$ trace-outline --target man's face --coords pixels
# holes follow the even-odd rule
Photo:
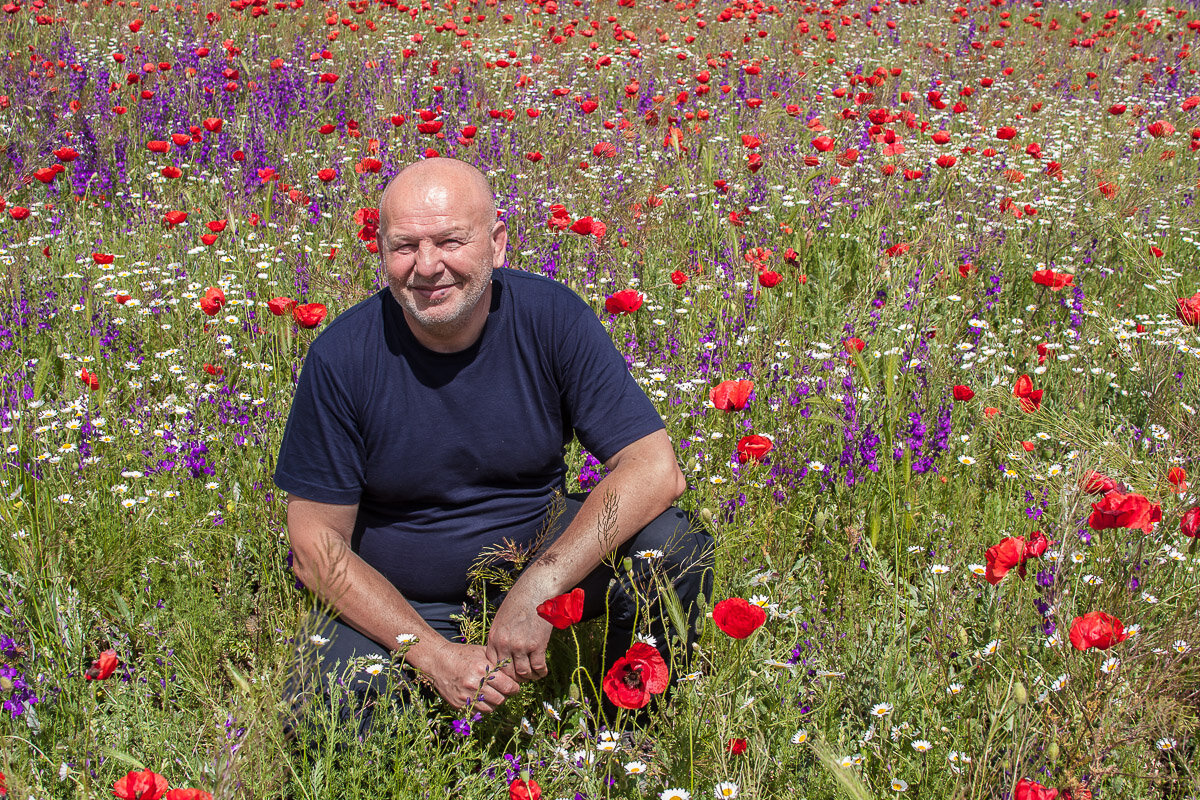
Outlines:
[[[486,319],[487,305],[482,302],[489,288],[493,268],[503,266],[507,235],[505,226],[495,219],[488,203],[469,190],[457,191],[446,183],[424,182],[408,191],[398,186],[385,201],[384,217],[386,227],[380,228],[380,253],[391,292],[403,308],[416,335],[425,343],[468,346],[474,340],[458,342],[459,335]]]

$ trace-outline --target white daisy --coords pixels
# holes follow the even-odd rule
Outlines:
[[[803,729],[799,729],[791,738],[791,743],[797,745],[805,743],[808,741],[808,735],[807,731]]]
[[[880,717],[885,716],[891,713],[893,709],[892,705],[888,703],[880,703],[873,706],[870,713],[874,716]]]
[[[928,740],[919,739],[911,742],[912,748],[918,752],[923,753],[929,752],[932,748],[932,744]]]
[[[626,773],[630,775],[635,775],[645,773],[649,767],[643,762],[634,760],[627,763],[624,766]]]
[[[659,800],[690,800],[691,796],[689,792],[680,788],[669,788],[660,793]]]
[[[738,796],[739,792],[739,788],[737,784],[733,782],[726,781],[717,784],[714,788],[714,797],[720,800],[723,798],[734,798]]]

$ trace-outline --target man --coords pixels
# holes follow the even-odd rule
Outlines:
[[[395,650],[398,636],[417,635],[405,662],[425,675],[442,698],[453,707],[492,711],[527,682],[546,675],[546,647],[553,627],[535,613],[538,604],[583,584],[592,616],[602,610],[611,572],[601,563],[615,551],[619,556],[634,546],[661,549],[674,566],[672,578],[686,606],[710,584],[711,539],[670,506],[687,487],[660,417],[633,379],[592,310],[570,290],[549,279],[504,269],[507,234],[484,175],[464,162],[440,158],[413,163],[393,179],[381,198],[378,247],[389,288],[340,315],[312,345],[303,367],[274,478],[289,495],[287,522],[297,576],[337,613],[332,632],[321,637],[323,664]],[[481,551],[506,539],[527,545],[535,539],[565,481],[564,448],[574,434],[610,471],[586,500],[572,502],[552,537],[501,600],[483,646],[463,643],[451,615],[462,611],[470,567]],[[612,630],[631,637],[635,598],[627,598]],[[667,628],[660,623],[654,630],[664,648]]]

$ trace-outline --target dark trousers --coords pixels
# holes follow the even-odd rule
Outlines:
[[[636,633],[650,634],[669,665],[673,649],[677,664],[686,664],[695,635],[698,596],[711,597],[715,541],[701,523],[674,506],[660,515],[622,545],[578,585],[585,591],[584,620],[593,619],[609,613],[604,670],[624,654]],[[316,611],[297,639],[297,657],[287,690],[294,706],[316,698],[332,683],[340,684],[361,697],[377,693],[387,685],[389,669],[374,675],[368,668],[372,662],[389,663],[391,651],[333,616]],[[439,634],[452,641],[462,641],[462,633],[453,615],[462,615],[468,599],[454,602],[410,602],[416,611]],[[676,632],[656,589],[656,583],[669,582],[680,602],[686,624],[682,642],[672,641]],[[558,538],[578,513],[586,494],[565,497],[565,507],[548,534],[542,548]],[[499,594],[489,602],[494,609],[504,597]],[[630,570],[625,569],[626,558],[632,562]]]

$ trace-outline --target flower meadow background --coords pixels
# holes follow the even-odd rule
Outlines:
[[[1195,203],[1200,143],[1199,6],[1047,2],[660,2],[656,0],[170,3],[8,1],[0,14],[0,267],[0,438],[5,451],[0,486],[0,742],[11,797],[251,797],[483,797],[512,796],[882,798],[1196,797],[1200,684],[1195,491],[1200,395],[1200,220]],[[510,264],[563,281],[591,301],[667,422],[691,487],[682,502],[711,523],[719,538],[715,600],[743,598],[767,612],[763,626],[735,640],[705,615],[698,650],[670,665],[672,691],[605,730],[591,681],[571,668],[597,662],[595,623],[554,634],[554,673],[486,720],[383,703],[366,738],[328,712],[302,747],[284,734],[282,684],[309,601],[289,571],[283,500],[269,478],[304,349],[329,319],[383,285],[372,246],[380,188],[405,163],[436,155],[460,157],[489,173],[510,232]],[[600,465],[571,452],[571,485],[595,486]]]

